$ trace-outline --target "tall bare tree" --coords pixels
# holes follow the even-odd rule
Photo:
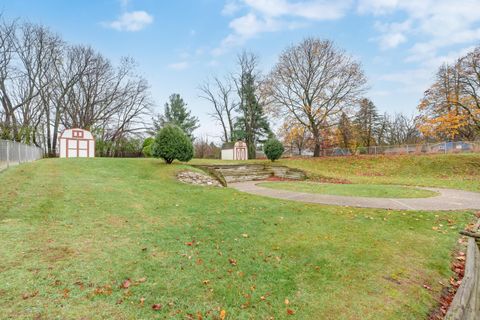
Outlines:
[[[224,80],[215,77],[211,82],[207,81],[199,87],[200,92],[200,97],[208,101],[212,104],[214,109],[210,116],[217,122],[221,124],[223,133],[222,142],[231,142],[234,140],[233,131],[233,123],[234,109],[237,107],[232,98],[233,88],[231,81],[228,77]]]
[[[50,155],[56,155],[56,145],[59,132],[65,127],[79,127],[95,131],[99,145],[105,144],[114,149],[121,140],[123,145],[128,137],[137,134],[146,127],[144,123],[151,104],[148,84],[145,79],[135,74],[135,61],[124,58],[117,68],[105,57],[86,46],[68,46],[60,37],[43,26],[16,21],[12,22],[5,22],[0,16],[0,137],[43,146]],[[107,147],[107,153],[112,154]]]
[[[308,38],[299,44],[291,47],[283,52],[265,84],[266,94],[277,111],[294,116],[303,125],[309,129],[315,140],[314,156],[319,156],[322,143],[322,130],[337,124],[343,110],[354,105],[362,95],[365,89],[366,79],[359,63],[355,61],[342,50],[338,49],[331,41]]]

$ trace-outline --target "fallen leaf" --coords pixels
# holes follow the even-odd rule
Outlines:
[[[231,265],[236,266],[237,265],[237,261],[235,259],[229,258],[228,260]]]
[[[145,301],[145,298],[143,297],[141,297],[140,301],[140,305],[143,306]]]
[[[223,320],[226,318],[226,311],[222,309],[220,312],[220,319]]]
[[[295,313],[295,311],[291,309],[287,309],[287,314],[290,315],[294,315]]]
[[[248,234],[244,233],[243,232],[242,237],[247,238],[248,238]]]
[[[131,284],[131,281],[132,280],[128,279],[124,281],[120,287],[120,288],[125,289],[129,288]]]
[[[289,303],[289,299],[286,298],[284,302],[287,306]]]
[[[426,284],[425,284],[422,286],[426,289],[431,291],[433,289],[431,287]]]
[[[142,283],[146,281],[147,279],[144,277],[141,278],[137,280],[138,283]]]
[[[157,311],[162,309],[162,305],[160,304],[153,304],[152,307],[152,309]]]
[[[70,290],[68,288],[64,288],[66,289],[63,289],[63,296],[64,298],[68,298],[69,296]]]
[[[29,293],[25,293],[22,295],[22,299],[26,300],[26,299],[35,297],[39,292],[38,290],[33,291],[35,292]]]

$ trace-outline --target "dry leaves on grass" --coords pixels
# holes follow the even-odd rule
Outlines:
[[[220,318],[221,320],[225,320],[226,316],[226,311],[222,309],[220,312]]]
[[[120,287],[122,289],[128,289],[131,285],[132,283],[130,279],[127,279],[123,281]]]
[[[23,293],[22,295],[22,299],[25,300],[31,298],[32,298],[38,295],[39,291],[37,290],[34,291],[30,293]]]
[[[153,304],[152,307],[153,310],[157,311],[161,310],[163,306],[160,304]]]

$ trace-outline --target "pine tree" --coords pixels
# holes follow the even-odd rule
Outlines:
[[[346,113],[342,112],[338,126],[338,134],[339,144],[342,148],[349,149],[351,150],[354,144],[354,138],[355,140],[354,132],[351,121],[350,120],[346,114]]]
[[[237,117],[235,125],[235,138],[244,140],[248,148],[248,155],[249,159],[256,159],[256,144],[259,142],[265,142],[271,132],[268,121],[264,113],[263,105],[259,101],[256,95],[257,89],[257,84],[255,72],[257,58],[251,54],[243,53],[239,58],[239,63],[241,70],[239,77],[235,80],[239,97],[238,111],[240,115]]]
[[[373,102],[368,99],[362,99],[360,102],[360,107],[358,111],[355,116],[354,124],[360,144],[365,147],[369,147],[377,144],[376,139],[380,129],[381,123],[381,118],[378,114],[376,107]]]
[[[193,135],[193,131],[199,127],[199,121],[197,117],[191,115],[191,111],[187,110],[187,105],[184,101],[179,94],[172,94],[169,98],[169,102],[166,103],[164,109],[164,115],[158,115],[157,119],[154,122],[155,131],[157,132],[168,124],[171,124],[177,126],[183,130],[188,136],[192,140],[194,139]]]

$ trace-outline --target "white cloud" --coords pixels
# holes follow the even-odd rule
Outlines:
[[[181,62],[173,63],[168,65],[168,66],[170,69],[179,70],[184,70],[188,68],[189,67],[189,63],[185,61],[183,61]]]
[[[308,21],[329,20],[334,20],[343,17],[351,5],[353,0],[339,0],[335,1],[321,0],[291,1],[293,0],[242,0],[241,4],[238,0],[227,2],[222,12],[225,15],[231,15],[237,12],[243,7],[247,8],[247,13],[235,18],[229,22],[229,26],[232,32],[224,38],[219,46],[212,51],[212,55],[220,55],[224,53],[232,47],[242,45],[247,41],[262,33],[296,29],[306,26]]]
[[[153,23],[154,19],[152,15],[149,14],[145,11],[134,11],[130,12],[126,12],[121,15],[117,20],[104,24],[113,29],[120,31],[129,31],[133,32],[142,30],[149,24]]]
[[[232,15],[236,13],[241,9],[242,5],[236,0],[229,0],[231,1],[227,1],[227,2],[223,8],[221,14],[222,12],[222,15],[228,16]]]
[[[382,50],[394,48],[403,43],[407,41],[406,33],[410,31],[411,27],[411,22],[409,20],[399,23],[387,23],[375,22],[375,28],[381,32],[380,36],[373,39],[378,41]]]
[[[402,20],[384,23],[379,22],[375,25],[381,25],[380,35],[377,39],[382,48],[393,48],[405,42],[419,38],[426,39],[418,42],[411,47],[409,60],[422,60],[436,55],[437,50],[453,45],[463,44],[480,40],[480,0],[459,0],[455,1],[447,0],[359,0],[358,11],[364,14],[370,13],[376,15],[378,19],[390,20],[395,18],[392,14],[399,13],[407,17]]]
[[[298,1],[294,2],[286,0],[244,0],[245,4],[254,10],[266,16],[272,17],[289,16],[317,20],[331,20],[338,19],[344,16],[344,15],[351,5],[352,1],[350,0],[340,0],[334,1],[320,0]]]

